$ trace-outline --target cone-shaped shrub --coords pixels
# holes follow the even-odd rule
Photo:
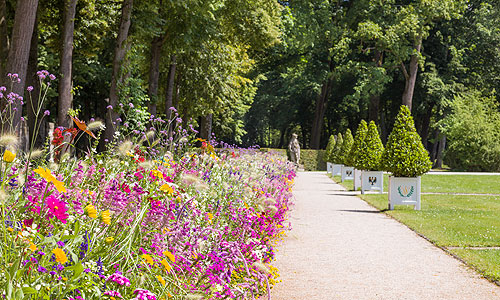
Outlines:
[[[368,130],[366,121],[362,120],[361,121],[356,131],[353,144],[347,158],[346,159],[346,165],[351,166],[355,166],[355,162],[356,156],[360,148],[361,143],[363,142],[366,136]]]
[[[380,138],[379,133],[374,121],[371,121],[368,127],[368,131],[365,138],[362,143],[359,151],[355,161],[355,165],[354,165],[357,169],[371,171],[377,171],[381,170],[380,165],[381,158],[384,151],[384,148]]]
[[[393,129],[388,139],[385,150],[383,154],[381,163],[384,170],[391,172],[393,176],[400,177],[417,177],[429,171],[432,165],[427,151],[422,144],[420,137],[416,131],[410,111],[406,106],[402,105],[395,121]]]
[[[342,163],[339,159],[341,153],[343,142],[343,138],[341,133],[340,132],[337,136],[336,142],[332,152],[331,161],[332,163],[337,164],[342,164]]]
[[[353,137],[351,132],[348,128],[343,137],[343,142],[341,150],[339,157],[339,163],[342,164],[347,165],[346,162],[346,160],[351,149],[353,144]]]
[[[335,139],[334,135],[331,135],[329,139],[329,141],[326,148],[325,155],[325,160],[328,162],[333,163],[331,159],[332,157],[332,153],[334,149],[335,145]]]

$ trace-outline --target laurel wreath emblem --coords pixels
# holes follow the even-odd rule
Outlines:
[[[398,192],[401,197],[407,198],[411,197],[411,196],[414,192],[414,188],[412,185],[410,191],[406,193],[407,189],[407,187],[405,187],[405,191],[406,195],[403,194],[401,190],[401,186],[398,187]]]

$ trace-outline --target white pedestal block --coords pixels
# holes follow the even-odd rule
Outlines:
[[[341,164],[333,164],[332,167],[332,176],[342,175],[341,174],[341,169],[343,165]]]
[[[354,191],[357,191],[360,187],[361,189],[361,177],[362,171],[360,170],[354,169]]]
[[[361,180],[361,192],[363,195],[365,191],[378,191],[379,193],[383,193],[383,171],[362,171]]]
[[[341,182],[343,182],[346,180],[353,180],[354,178],[354,167],[344,166],[342,166],[341,171]]]
[[[389,210],[393,210],[395,205],[414,205],[415,210],[421,210],[421,177],[397,177],[389,176],[389,190],[388,194],[389,204]]]

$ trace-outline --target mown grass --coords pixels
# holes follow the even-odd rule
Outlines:
[[[441,247],[500,247],[500,196],[482,195],[478,196],[464,195],[440,195],[434,194],[422,195],[422,209],[418,211],[413,210],[413,206],[396,206],[395,210],[388,211],[388,194],[367,194],[359,196],[371,205],[389,215],[425,237],[435,244]],[[422,179],[422,190],[447,193],[500,193],[499,187],[494,186],[500,184],[500,176],[478,175],[425,175]],[[449,250],[475,268],[485,276],[493,280],[500,280],[500,250],[454,249]],[[353,190],[352,181],[341,183],[348,189]],[[334,180],[340,183],[340,177],[335,175]]]
[[[452,193],[487,194],[500,194],[500,175],[441,175],[427,174],[422,176],[421,183],[423,193]],[[353,190],[353,180],[348,180],[341,184],[349,190]],[[388,174],[384,174],[384,192],[388,192]],[[341,176],[334,176],[334,180],[339,183],[340,183]]]

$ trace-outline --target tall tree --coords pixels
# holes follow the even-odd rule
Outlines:
[[[24,95],[24,89],[26,82],[28,62],[31,42],[38,4],[38,0],[19,0],[16,6],[16,10],[12,32],[11,44],[7,60],[5,72],[8,72],[18,74],[20,81],[19,83],[13,85],[12,91],[22,96]],[[14,105],[15,111],[14,118],[12,124],[12,129],[16,130],[21,120],[22,110],[22,106],[20,101],[16,101]]]
[[[9,49],[9,43],[7,26],[6,7],[6,0],[0,0],[0,73],[2,77],[5,73],[5,65]]]
[[[59,126],[70,127],[71,123],[71,120],[68,115],[68,110],[72,107],[73,97],[71,92],[72,90],[72,70],[74,22],[76,10],[77,0],[65,0],[64,3],[63,24],[62,41],[63,42],[60,63],[59,95],[58,104],[58,122]]]
[[[109,113],[106,118],[106,128],[104,134],[104,138],[112,141],[115,131],[114,123],[118,117],[118,113],[116,111],[117,107],[116,107],[119,102],[119,98],[118,87],[122,80],[121,70],[121,66],[127,51],[126,41],[128,36],[131,23],[131,18],[133,6],[133,0],[124,0],[122,4],[122,11],[121,18],[115,49],[110,91],[109,98],[109,104],[113,108],[108,110]]]

